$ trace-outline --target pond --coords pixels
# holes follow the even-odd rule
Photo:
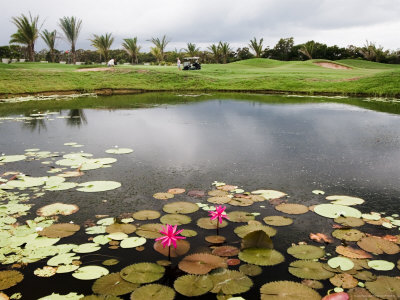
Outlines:
[[[151,93],[136,95],[0,104],[0,173],[4,185],[0,192],[0,262],[0,289],[8,295],[22,293],[23,299],[37,299],[54,293],[64,295],[71,293],[91,295],[94,282],[109,290],[119,282],[113,274],[107,282],[77,279],[78,275],[100,277],[92,273],[79,272],[84,266],[102,266],[110,273],[119,272],[129,265],[145,262],[165,265],[160,278],[131,284],[121,299],[135,299],[151,296],[157,300],[157,285],[146,291],[146,284],[157,284],[173,288],[181,282],[187,286],[202,286],[203,294],[195,299],[229,299],[223,294],[230,294],[247,299],[260,299],[260,287],[269,282],[285,280],[299,283],[304,279],[318,279],[325,287],[315,290],[322,296],[339,284],[331,278],[341,277],[344,270],[330,268],[326,261],[339,255],[335,250],[337,246],[369,249],[368,234],[387,238],[378,240],[389,244],[389,250],[381,254],[362,252],[370,261],[381,260],[388,271],[376,270],[363,261],[369,277],[354,265],[348,273],[355,286],[367,284],[368,290],[379,296],[389,292],[378,292],[374,290],[375,275],[384,275],[378,280],[398,280],[399,271],[396,267],[399,239],[400,151],[400,104],[369,99],[334,97],[312,97],[244,94],[213,94],[185,95],[166,93]],[[166,266],[169,258],[153,249],[157,225],[146,228],[145,224],[156,224],[181,222],[190,250],[181,256],[171,258],[171,265]],[[242,249],[238,262],[237,251],[246,233],[264,228],[271,236],[273,248],[285,258],[273,264],[269,253],[260,264],[262,273],[255,276],[258,253],[253,255]],[[213,267],[212,275],[185,276],[189,273],[202,274],[194,266],[186,270],[181,263],[189,254],[210,252],[222,257]],[[214,224],[198,225],[198,218],[208,218],[208,210],[219,204],[225,206],[230,218],[217,233],[226,239],[223,244],[209,243],[204,238],[217,234]],[[315,205],[332,203],[334,199],[366,215],[349,212],[348,216],[357,216],[362,224],[352,230],[354,218],[347,218],[347,223],[326,216],[338,208],[333,204],[322,215],[311,211]],[[80,209],[72,214],[38,218],[38,209],[53,203],[75,204]],[[166,216],[165,205],[177,201],[193,203],[197,211],[183,215]],[[57,229],[45,234],[47,227],[71,222],[80,226],[75,234],[63,237],[53,245],[50,239],[72,228]],[[93,184],[84,192],[75,185],[95,181],[112,181],[109,190],[96,192]],[[64,252],[76,255],[72,261],[56,264],[45,272],[49,259]],[[156,210],[154,219],[132,218],[132,213],[144,210]],[[304,266],[289,265],[302,258],[319,260],[324,265]],[[320,243],[310,237],[310,233],[321,233],[330,238],[335,229],[332,243]],[[1,277],[21,276],[1,271],[15,270],[25,277],[8,286]],[[190,291],[178,286],[175,299],[187,299],[183,294],[200,293],[201,287]],[[306,250],[294,246],[295,255],[288,254],[286,249],[301,242],[316,246]],[[125,276],[146,278],[152,272],[141,269]],[[93,249],[78,249],[59,245],[92,243]],[[53,274],[62,263],[70,266],[71,272]],[[325,247],[321,256],[304,256],[304,252],[313,252]],[[38,178],[36,183],[26,182],[19,173]],[[123,248],[127,237],[129,241],[139,242],[138,247]],[[248,220],[250,225],[239,238],[236,227],[247,225]],[[270,247],[270,239],[258,231],[258,238]],[[303,269],[313,269],[314,273],[330,273],[324,277],[310,275]],[[41,242],[48,243],[48,252],[39,254]],[[248,274],[228,272],[218,269],[216,265]],[[279,291],[291,289],[289,283],[276,286]],[[108,231],[124,232],[128,235],[108,236]],[[26,155],[9,162],[3,157]],[[160,290],[164,300],[172,290]],[[212,264],[202,257],[195,264]],[[119,263],[105,266],[103,262],[111,259]],[[303,299],[319,299],[314,292]],[[183,213],[183,203],[172,209]],[[139,239],[130,239],[139,236],[147,238],[142,246]],[[270,220],[263,220],[268,216],[284,216]],[[281,222],[291,220],[293,224],[282,226]],[[351,293],[363,293],[367,290],[361,288]],[[341,195],[329,201],[326,196]],[[74,170],[65,177],[56,176]],[[107,189],[104,183],[99,183],[101,189]],[[15,208],[10,203],[24,204]],[[121,221],[129,226],[113,224]],[[175,191],[167,193],[172,188],[184,189]],[[216,248],[222,245],[237,248]],[[255,238],[247,241],[254,246]],[[266,300],[269,289],[264,290]]]

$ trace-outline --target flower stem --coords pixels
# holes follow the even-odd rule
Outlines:
[[[168,259],[170,262],[171,259],[170,258],[171,246],[169,246],[168,253]]]
[[[219,235],[219,223],[217,219],[217,235]]]

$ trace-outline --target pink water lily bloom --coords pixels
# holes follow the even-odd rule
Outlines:
[[[217,206],[215,211],[209,211],[211,221],[212,220],[214,220],[218,218],[219,223],[222,224],[223,218],[228,219],[229,219],[226,213],[224,213],[226,206],[222,207],[223,206]]]
[[[182,239],[186,239],[186,237],[181,236],[177,236],[184,230],[175,230],[177,229],[177,225],[173,226],[167,224],[166,227],[162,227],[162,230],[159,231],[163,236],[156,239],[156,241],[161,241],[163,248],[171,246],[171,243],[176,249],[177,247],[176,241]]]

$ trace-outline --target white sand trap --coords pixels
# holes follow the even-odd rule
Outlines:
[[[314,64],[325,68],[333,69],[348,70],[352,68],[348,67],[334,63],[328,62],[315,62]]]
[[[101,68],[87,68],[77,69],[76,72],[88,72],[105,71],[114,71],[115,69],[111,67],[103,67]]]

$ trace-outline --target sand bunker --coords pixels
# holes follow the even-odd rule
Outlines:
[[[352,68],[341,65],[329,62],[315,62],[314,64],[325,68],[333,69],[348,70]]]

